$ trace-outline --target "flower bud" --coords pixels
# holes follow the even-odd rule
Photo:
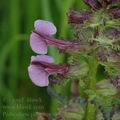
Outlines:
[[[84,0],[84,2],[88,5],[94,10],[98,10],[102,7],[100,3],[96,0]]]
[[[70,23],[77,24],[81,24],[85,21],[89,19],[90,19],[90,12],[86,11],[82,11],[78,12],[78,11],[71,10],[68,15],[68,22]]]
[[[114,3],[116,3],[120,0],[84,0],[85,3],[91,7],[94,11],[99,10],[102,8],[106,8],[109,4],[110,5]]]

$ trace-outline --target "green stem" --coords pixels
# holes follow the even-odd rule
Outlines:
[[[89,74],[89,79],[90,81],[89,82],[88,89],[91,90],[95,91],[96,81],[96,76],[98,64],[96,59],[95,54],[91,57],[90,56],[89,63],[89,71],[90,69]],[[88,101],[87,105],[86,112],[85,120],[95,120],[96,116],[96,107],[94,103],[91,103],[90,99],[89,101],[90,96],[88,96]]]

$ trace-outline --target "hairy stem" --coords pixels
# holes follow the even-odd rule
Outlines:
[[[97,68],[98,64],[95,56],[95,52],[94,54],[91,58],[90,56],[89,63],[89,79],[90,81],[89,82],[88,89],[91,90],[95,91],[96,82],[96,78]],[[93,103],[89,100],[90,96],[88,96],[88,101],[87,105],[86,112],[85,120],[95,120],[96,116],[96,107],[94,103]]]

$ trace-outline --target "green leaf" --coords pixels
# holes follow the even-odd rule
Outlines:
[[[97,87],[96,92],[100,97],[101,95],[104,96],[112,96],[116,94],[117,93],[117,89],[112,85],[114,84],[112,84],[107,80],[103,80],[99,82],[98,82],[96,86]]]

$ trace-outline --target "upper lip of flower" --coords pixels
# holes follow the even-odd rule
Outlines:
[[[78,44],[78,43],[71,42],[58,39],[53,38],[49,36],[39,33],[35,30],[32,31],[37,34],[41,37],[43,38],[44,42],[46,42],[48,44],[55,45],[60,48],[62,49],[63,48],[64,49],[69,47],[73,47],[71,46]]]

